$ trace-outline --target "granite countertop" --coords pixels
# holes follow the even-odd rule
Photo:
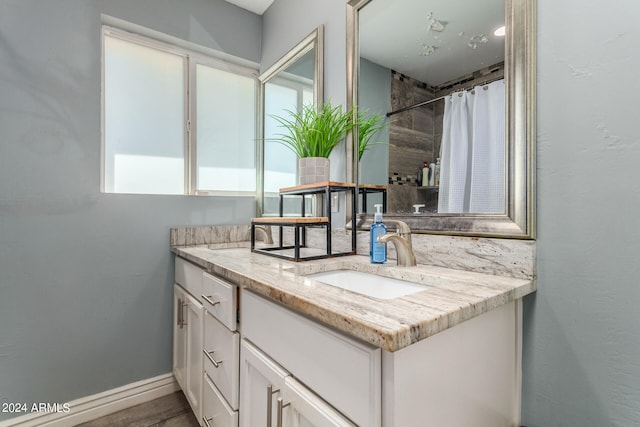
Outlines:
[[[535,291],[535,281],[465,271],[426,265],[419,265],[415,267],[397,267],[394,260],[382,266],[370,265],[368,257],[357,255],[302,262],[293,262],[251,252],[241,244],[221,245],[172,246],[173,252],[214,274],[280,303],[289,308],[387,351],[396,351],[451,327],[529,294]],[[331,286],[309,278],[305,274],[347,268],[433,285],[418,293],[388,300],[377,299]]]

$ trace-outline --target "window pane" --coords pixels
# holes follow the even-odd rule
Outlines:
[[[256,180],[255,157],[255,82],[253,78],[234,74],[204,65],[198,64],[196,69],[197,105],[197,190],[234,191],[242,191],[255,192]]]
[[[303,89],[303,105],[313,105],[314,99],[313,89],[311,88],[307,88],[309,89]]]
[[[104,56],[105,78],[105,166],[105,191],[123,193],[169,194],[184,194],[184,59],[180,56],[111,37],[105,36]]]
[[[287,131],[271,116],[274,115],[290,119],[289,113],[284,110],[298,111],[298,90],[270,82],[265,85],[265,105],[264,132],[265,137],[264,150],[264,162],[265,166],[264,177],[264,193],[278,193],[280,188],[296,186],[297,156],[291,149],[277,142],[270,140]]]

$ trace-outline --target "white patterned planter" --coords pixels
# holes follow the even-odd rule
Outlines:
[[[298,167],[299,185],[314,184],[320,182],[325,182],[329,181],[329,172],[330,170],[328,158],[312,157],[306,158],[298,158]]]

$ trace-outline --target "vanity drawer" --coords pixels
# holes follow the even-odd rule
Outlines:
[[[358,425],[365,426],[379,426],[381,418],[381,349],[346,336],[253,293],[243,290],[241,295],[242,301],[241,321],[243,337],[254,344],[300,381]]]
[[[238,427],[238,412],[233,410],[226,402],[217,389],[209,377],[205,372],[204,376],[203,395],[203,407],[202,411],[203,423],[202,425],[206,427]]]
[[[237,317],[236,313],[237,303],[237,289],[236,285],[231,284],[205,272],[202,277],[202,301],[205,308],[208,311],[231,331],[235,331],[237,327]]]
[[[175,257],[175,281],[197,299],[200,301],[202,292],[202,277],[203,271],[202,269],[179,257]]]
[[[213,317],[211,313],[205,310],[204,339],[203,357],[204,363],[204,371],[210,377],[229,404],[234,409],[238,410],[239,390],[239,347],[240,337],[238,333],[229,331],[228,329]]]

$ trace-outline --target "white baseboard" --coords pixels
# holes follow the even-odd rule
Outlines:
[[[179,388],[172,373],[162,375],[133,383],[107,391],[68,402],[68,411],[64,412],[61,405],[60,412],[35,412],[0,422],[0,427],[66,427],[89,421],[172,393],[179,390]]]

